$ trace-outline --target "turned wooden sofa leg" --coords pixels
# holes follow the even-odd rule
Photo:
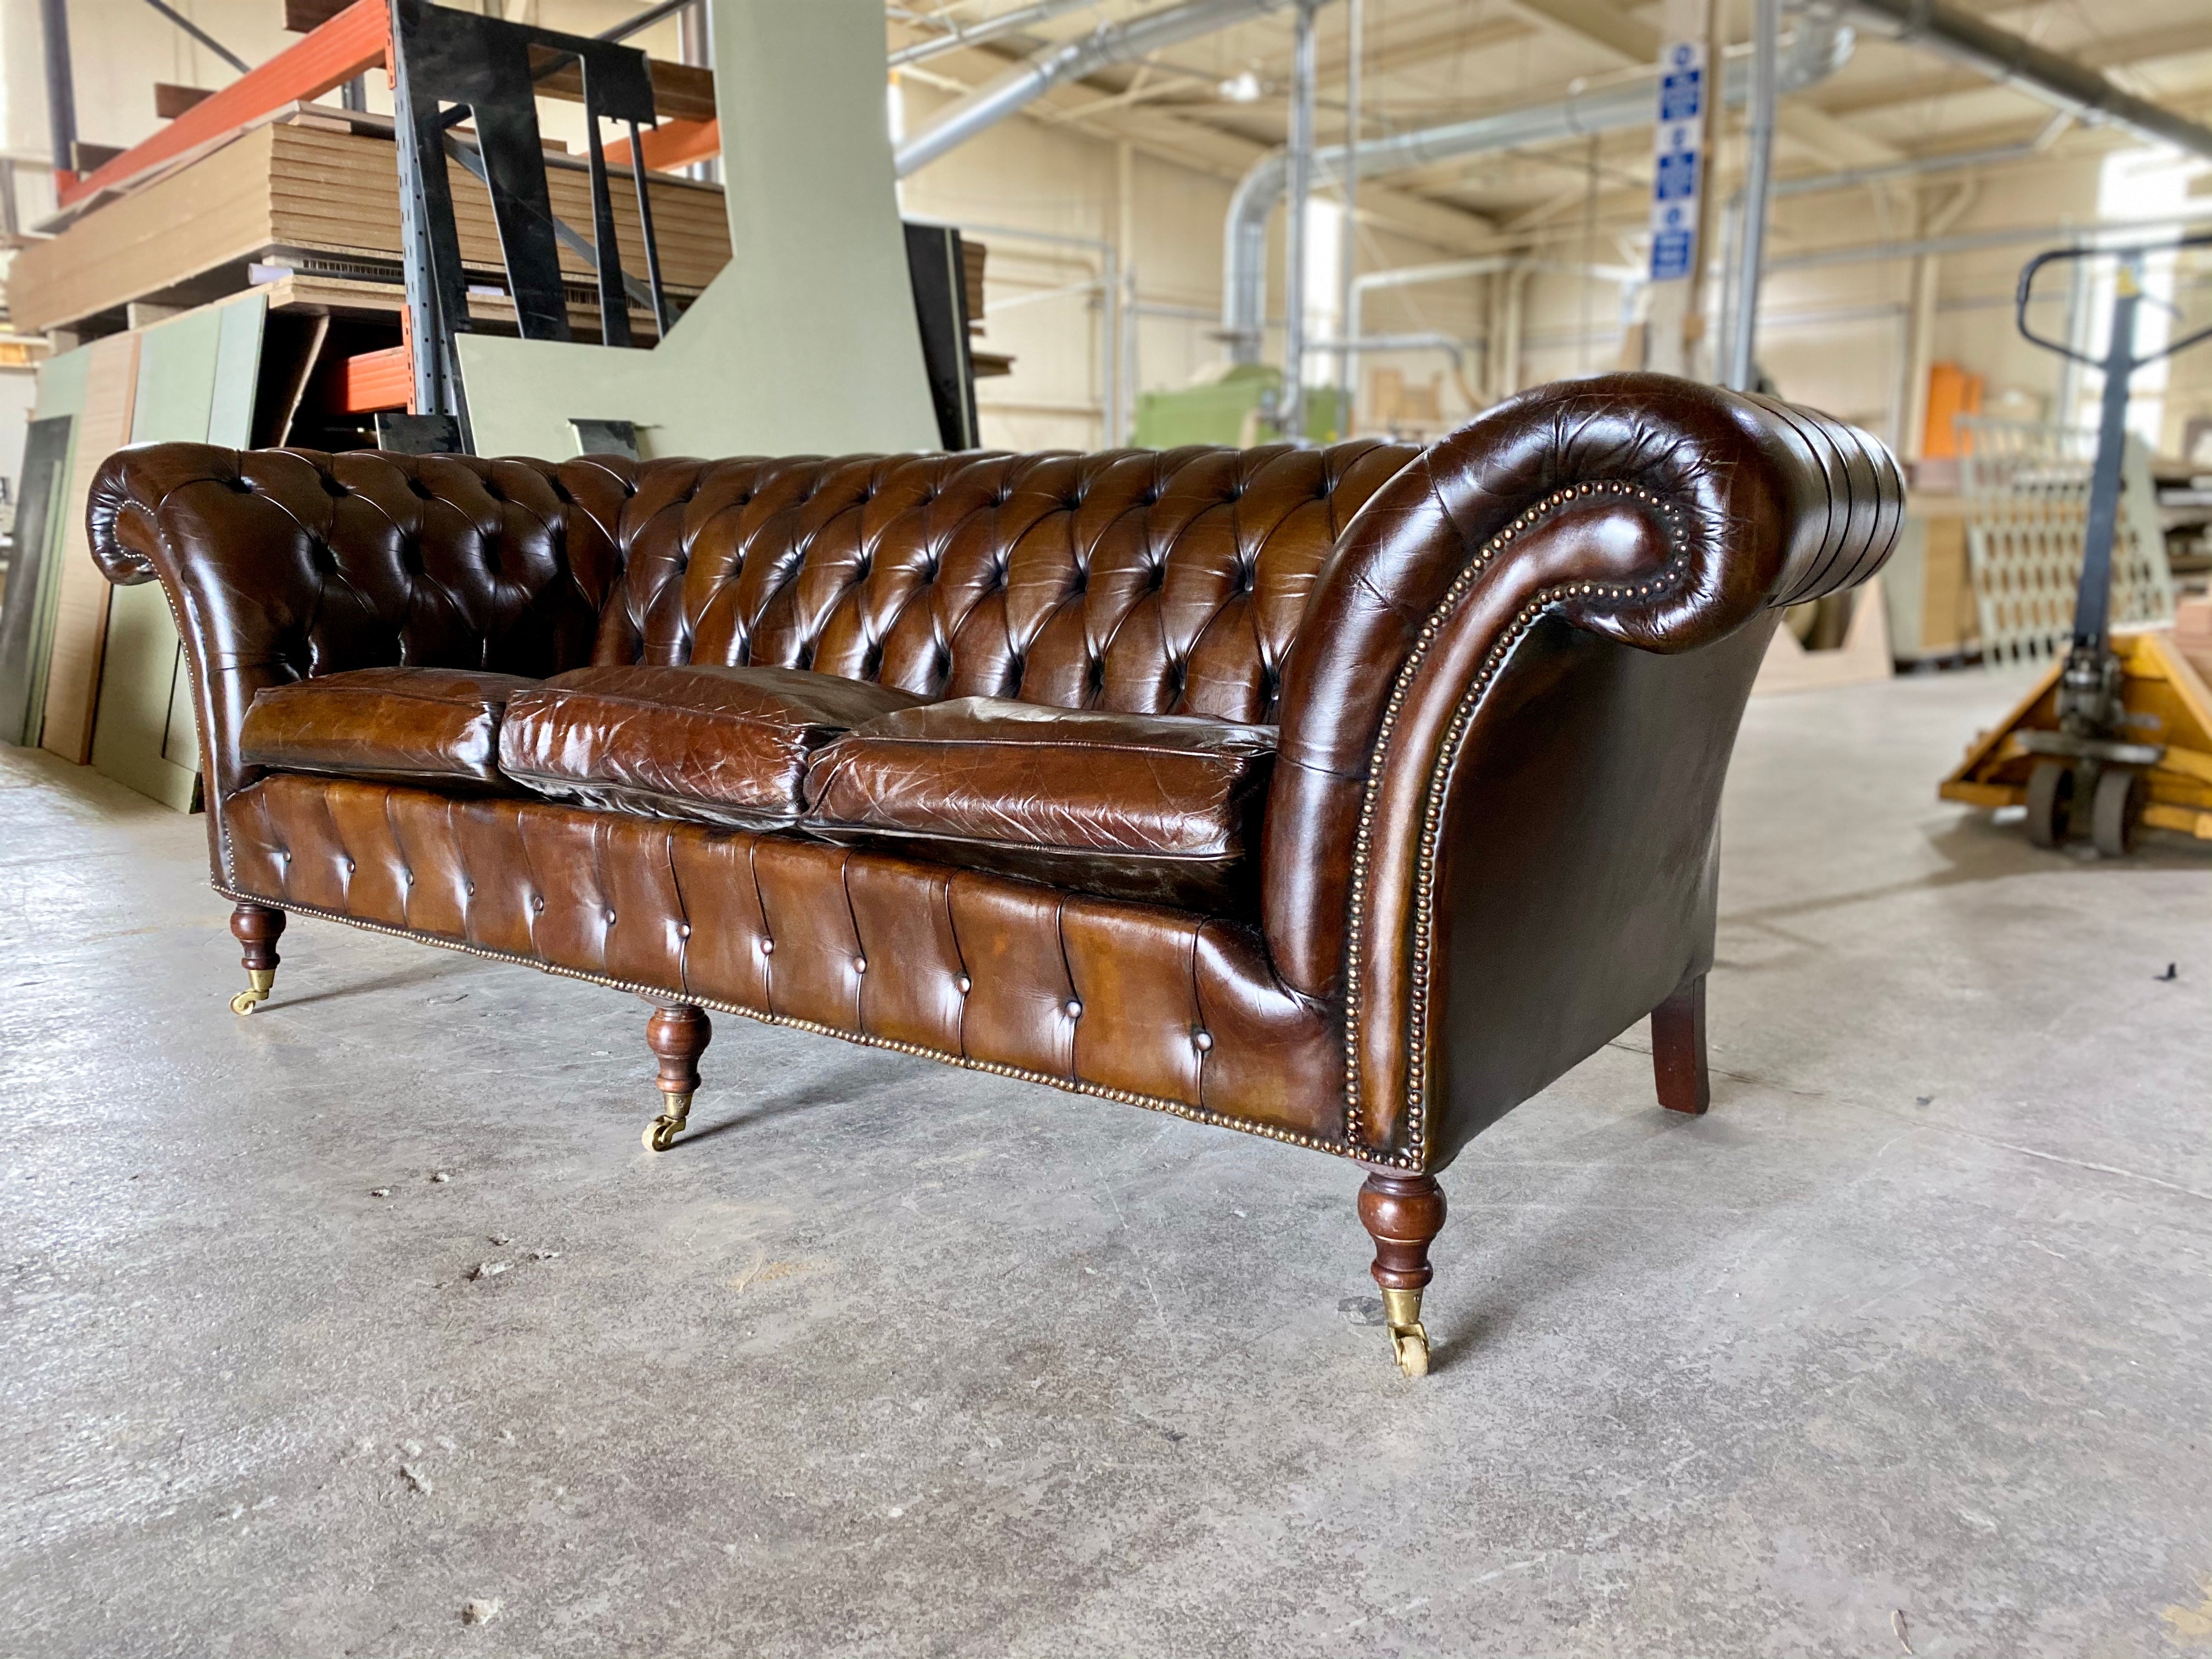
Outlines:
[[[1680,987],[1650,1013],[1650,1024],[1655,1074],[1660,1103],[1668,1109],[1689,1115],[1703,1115],[1709,1108],[1711,1097],[1705,1026],[1705,978],[1702,974]]]
[[[1424,1291],[1434,1275],[1426,1252],[1446,1219],[1446,1198],[1433,1176],[1371,1168],[1358,1194],[1358,1210],[1361,1223],[1375,1242],[1375,1258],[1370,1271],[1382,1292],[1394,1355],[1403,1374],[1414,1378],[1427,1374],[1430,1340],[1419,1317]]]
[[[242,901],[235,906],[230,920],[230,929],[242,948],[242,961],[249,980],[249,988],[234,997],[230,1006],[234,1015],[247,1015],[270,996],[280,958],[276,945],[289,921],[283,909]]]
[[[697,1063],[711,1041],[712,1025],[706,1011],[696,1005],[680,1004],[659,1007],[647,1022],[647,1040],[659,1063],[658,1086],[663,1092],[664,1110],[643,1130],[642,1141],[647,1151],[666,1151],[686,1126],[694,1094],[700,1082]]]

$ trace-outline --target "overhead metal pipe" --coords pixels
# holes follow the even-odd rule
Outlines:
[[[1768,271],[1808,270],[1847,264],[1964,253],[2037,242],[2075,241],[2087,235],[2106,236],[2130,233],[2185,229],[2212,220],[2212,203],[2169,214],[2138,218],[2063,222],[2038,226],[2025,226],[1898,241],[1874,242],[1813,250],[1769,260]]]
[[[973,46],[1023,30],[1068,11],[1095,3],[1097,0],[1036,0],[1036,3],[1005,12],[964,27],[956,23],[946,27],[945,33],[890,52],[888,64],[895,68],[959,49]],[[936,19],[915,20],[936,22]]]
[[[1741,231],[1735,304],[1724,384],[1734,390],[1747,390],[1753,384],[1756,333],[1765,237],[1771,203],[1770,188],[1778,95],[1778,47],[1780,0],[1754,0],[1753,82],[1747,137],[1748,152],[1744,211]]]
[[[1556,101],[1349,145],[1324,146],[1315,152],[1315,170],[1322,179],[1334,179],[1349,167],[1364,178],[1410,169],[1461,156],[1650,125],[1654,67],[1599,88],[1577,90]],[[1224,230],[1223,331],[1236,362],[1256,362],[1260,356],[1267,219],[1286,189],[1286,155],[1279,149],[1262,158],[1243,176],[1231,198]],[[1824,16],[1802,21],[1783,61],[1778,84],[1784,92],[1797,91],[1833,74],[1850,58],[1850,31]],[[1723,101],[1740,106],[1750,94],[1751,65],[1740,60],[1727,62],[1719,78]]]
[[[2070,112],[2057,112],[2034,138],[2022,143],[1916,156],[1897,162],[1778,180],[1771,185],[1771,194],[1777,198],[1846,189],[1926,175],[2031,160],[2045,152],[2074,119]]]
[[[2149,140],[2212,159],[2212,130],[2121,89],[2093,68],[2066,58],[1938,0],[1849,0],[1850,12],[1901,44],[1925,47],[2089,123],[2117,125]]]
[[[1180,3],[1116,24],[1105,24],[1084,37],[1048,47],[956,101],[896,150],[894,162],[898,177],[906,177],[1064,82],[1281,9],[1292,0],[1185,0]]]

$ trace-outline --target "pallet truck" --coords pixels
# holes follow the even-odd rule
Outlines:
[[[2100,854],[2118,858],[2131,850],[2141,823],[2179,830],[2212,842],[2212,696],[2196,665],[2174,646],[2170,629],[2113,634],[2109,624],[2114,543],[2118,516],[2130,376],[2139,368],[2212,337],[2210,326],[2138,356],[2134,347],[2146,256],[2212,244],[2212,234],[2119,248],[2064,248],[2040,253],[2022,270],[2016,294],[2016,326],[2028,342],[2102,370],[2105,379],[2071,641],[2067,654],[1999,726],[1981,735],[1938,791],[1942,798],[1989,808],[2025,805],[2027,835],[2036,846],[2055,849],[2082,829]],[[2110,343],[2101,361],[2033,331],[2027,318],[2036,275],[2055,263],[2092,259],[2118,260]]]

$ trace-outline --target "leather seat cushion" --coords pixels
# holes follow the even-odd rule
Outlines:
[[[584,668],[552,678],[513,702],[501,737],[500,766],[508,776],[545,797],[631,813],[753,830],[788,824],[800,815],[807,763],[815,751],[858,725],[922,701],[913,693],[823,673],[774,667],[628,665]]]
[[[267,688],[258,693],[240,726],[240,744],[242,760],[270,769],[339,775],[375,781],[420,784],[487,794],[518,793],[497,768],[498,733],[503,711],[514,696],[536,687],[537,680],[504,673],[424,667],[378,667],[345,672]]]
[[[900,710],[869,722],[817,754],[809,772],[810,828],[828,837],[896,843],[913,854],[1110,896],[1230,913],[1248,909],[1254,891],[1261,817],[1276,742],[1275,728],[1204,718],[1069,710],[991,697],[968,697]]]

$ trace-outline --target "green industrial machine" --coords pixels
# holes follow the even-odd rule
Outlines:
[[[1272,407],[1283,380],[1279,369],[1267,364],[1234,364],[1204,382],[1176,389],[1139,394],[1134,442],[1139,448],[1168,449],[1191,445],[1227,445],[1247,447],[1273,441],[1277,435],[1264,412]],[[1306,393],[1306,437],[1326,443],[1344,435],[1346,399],[1334,387],[1313,386]]]

